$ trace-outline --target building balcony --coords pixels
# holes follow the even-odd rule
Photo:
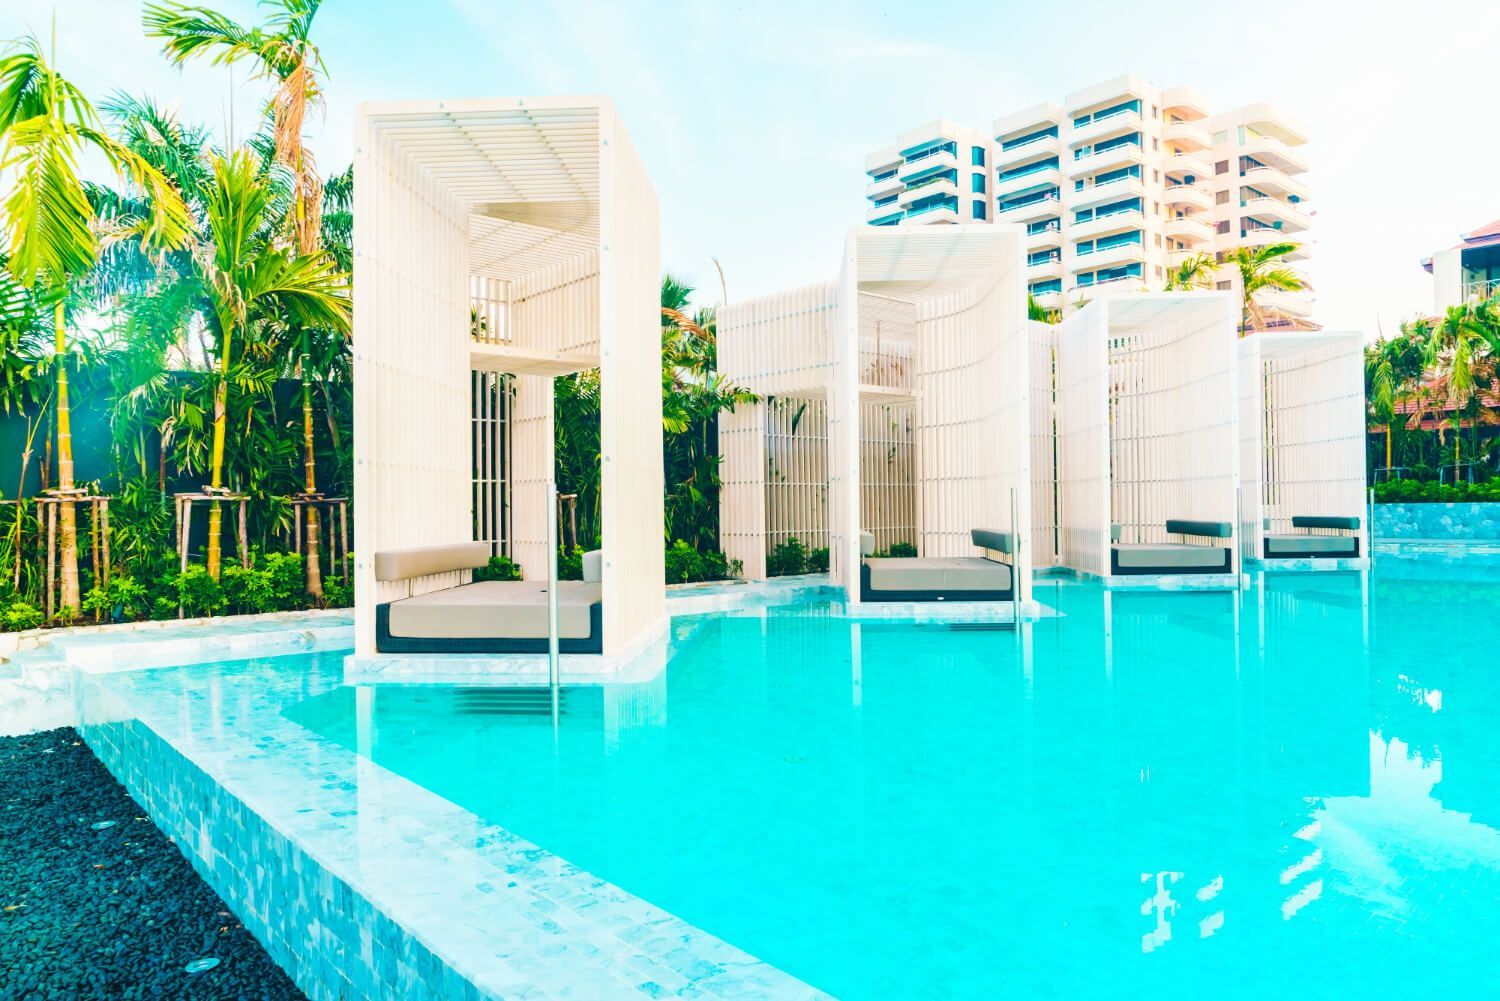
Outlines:
[[[1092,218],[1085,221],[1072,223],[1068,231],[1069,237],[1076,240],[1089,239],[1131,229],[1144,229],[1145,217],[1140,210],[1130,209]]]
[[[1068,171],[1071,176],[1087,175],[1132,164],[1142,164],[1144,159],[1141,147],[1133,143],[1127,143],[1102,151],[1096,151],[1088,155],[1071,161]]]
[[[1107,202],[1123,200],[1127,198],[1143,196],[1144,188],[1141,178],[1129,177],[1122,177],[1109,182],[1088,186],[1081,190],[1070,192],[1070,208],[1081,209]]]
[[[1215,236],[1213,227],[1198,219],[1190,217],[1168,219],[1163,226],[1163,234],[1170,239],[1176,240],[1191,246],[1200,246],[1211,242]]]
[[[1060,220],[1034,229],[1027,227],[1027,250],[1033,252],[1051,248],[1060,248],[1063,242],[1062,231],[1062,225]]]
[[[1005,178],[997,177],[994,183],[994,196],[1004,197],[1020,193],[1035,187],[1055,187],[1061,184],[1062,176],[1058,166],[1054,164],[1040,165],[1034,169]]]
[[[1001,169],[1025,162],[1029,159],[1051,156],[1062,156],[1064,147],[1060,138],[1056,136],[1043,136],[1012,147],[1008,149],[998,148],[994,154],[995,165]]]
[[[1060,309],[1064,300],[1060,291],[1031,292],[1031,297],[1038,306],[1045,309]]]
[[[1169,122],[1164,126],[1162,136],[1163,140],[1174,145],[1183,150],[1206,150],[1212,147],[1210,132],[1197,123],[1184,121],[1182,122]]]
[[[1212,178],[1214,174],[1213,166],[1208,160],[1196,153],[1185,152],[1167,156],[1164,160],[1164,172],[1169,178],[1180,179],[1188,177],[1205,180]]]
[[[1210,104],[1200,93],[1189,87],[1171,87],[1163,90],[1161,94],[1161,106],[1164,113],[1170,113],[1187,120],[1198,120],[1208,117],[1211,113]]]
[[[959,168],[959,158],[954,152],[936,151],[920,154],[906,161],[899,174],[902,183],[910,183],[914,180],[920,180],[926,176],[946,170],[955,170]]]
[[[1014,223],[1035,221],[1046,217],[1059,215],[1062,210],[1060,199],[1056,195],[1040,199],[1002,211],[998,211],[995,218],[996,222]]]
[[[1229,242],[1229,246],[1261,247],[1280,242],[1297,242],[1292,236],[1278,229],[1268,227],[1262,228],[1250,229],[1242,235],[1236,237]]]
[[[882,197],[899,192],[903,186],[903,182],[896,175],[888,178],[868,184],[866,190],[866,197],[872,199]]]
[[[1289,175],[1278,167],[1267,165],[1252,167],[1241,172],[1241,177],[1244,184],[1272,193],[1293,196],[1306,200],[1310,195],[1307,185]]]
[[[947,195],[957,197],[959,193],[959,187],[955,181],[945,178],[924,181],[920,181],[915,184],[907,186],[898,197],[897,203],[904,208],[915,201],[935,195]]]
[[[1267,135],[1259,135],[1248,138],[1238,151],[1241,156],[1248,156],[1261,163],[1281,169],[1285,174],[1297,174],[1306,172],[1309,168],[1306,160],[1290,146],[1281,140]]]
[[[1085,125],[1075,127],[1070,129],[1067,134],[1068,144],[1073,147],[1110,138],[1117,135],[1141,130],[1143,122],[1141,115],[1134,110],[1120,110],[1101,117],[1096,117]]]
[[[1076,253],[1069,269],[1074,273],[1091,272],[1096,270],[1144,260],[1145,252],[1142,243],[1125,243],[1103,249],[1097,249],[1084,253]]]
[[[1213,195],[1202,185],[1168,185],[1165,190],[1162,198],[1163,204],[1169,207],[1186,208],[1202,211],[1212,210],[1214,204]]]
[[[1036,281],[1048,278],[1062,278],[1063,268],[1060,253],[1037,261],[1028,260],[1025,274],[1028,281]]]
[[[1262,310],[1299,320],[1309,317],[1313,309],[1313,302],[1307,292],[1290,292],[1273,289],[1262,289],[1256,296],[1256,301]]]
[[[1297,206],[1272,197],[1252,197],[1241,204],[1241,213],[1245,216],[1253,216],[1265,222],[1280,223],[1282,232],[1299,232],[1310,228],[1310,219],[1306,213]]]
[[[946,205],[941,204],[933,206],[908,210],[903,221],[905,223],[921,225],[944,224],[954,224],[960,221],[957,209]]]
[[[1143,292],[1148,290],[1145,280],[1139,276],[1124,276],[1124,277],[1101,280],[1088,284],[1076,284],[1072,286],[1075,301],[1091,301],[1099,297]]]
[[[884,205],[870,207],[866,214],[866,222],[872,224],[888,222],[893,218],[898,219],[904,215],[904,209],[896,202],[891,202]]]
[[[872,175],[900,167],[904,162],[897,147],[890,146],[867,155],[865,162],[867,174]]]

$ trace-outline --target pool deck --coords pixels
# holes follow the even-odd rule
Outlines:
[[[315,1001],[400,998],[416,1001],[475,1001],[494,998],[581,999],[624,997],[731,999],[824,997],[811,987],[286,718],[284,709],[343,684],[340,657],[332,654],[312,662],[264,660],[163,671],[134,671],[99,665],[78,668],[79,730],[92,749],[183,851],[198,872],[231,904],[273,957]]]

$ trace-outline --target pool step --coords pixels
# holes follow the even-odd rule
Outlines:
[[[994,622],[955,622],[943,624],[949,631],[964,632],[1015,632],[1016,624],[1012,621],[996,621]]]
[[[458,687],[453,690],[455,710],[458,714],[506,716],[550,716],[552,709],[550,688],[543,686],[485,686],[481,687]],[[559,712],[566,712],[570,689],[562,686],[559,690]]]

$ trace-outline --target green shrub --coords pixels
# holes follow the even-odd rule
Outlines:
[[[228,606],[220,582],[214,580],[204,566],[191,566],[176,576],[176,587],[178,604],[186,617],[202,617],[220,613]]]
[[[1500,480],[1492,480],[1470,484],[1466,482],[1455,484],[1445,484],[1432,480],[1407,479],[1388,481],[1376,484],[1374,488],[1376,503],[1437,503],[1500,502]]]
[[[300,610],[307,607],[305,568],[302,555],[297,553],[271,553],[264,556],[263,560],[257,559],[256,565],[263,566],[270,578],[272,599],[272,607],[267,611],[285,611]]]
[[[795,537],[790,538],[776,545],[767,558],[767,576],[778,576],[803,574],[808,572],[808,550],[801,540]]]
[[[42,624],[45,618],[44,614],[41,610],[27,602],[18,600],[10,602],[0,613],[0,625],[6,631],[17,631],[36,628]]]
[[[172,598],[164,596],[158,596],[152,599],[150,615],[151,620],[166,620],[177,617],[179,610],[177,602]]]
[[[809,553],[807,563],[809,572],[818,573],[826,573],[829,568],[829,550],[826,546],[812,549]]]
[[[344,608],[351,607],[353,603],[353,587],[341,577],[330,577],[324,581],[324,606],[330,608]]]
[[[135,620],[144,616],[150,608],[147,588],[138,582],[129,573],[115,573],[105,586],[93,586],[82,600],[83,611],[92,613],[95,617],[114,622]]]
[[[585,551],[580,547],[575,546],[570,552],[564,547],[559,547],[558,570],[558,576],[560,580],[579,580],[583,579],[582,560]]]
[[[698,553],[683,540],[678,539],[667,548],[665,554],[665,583],[683,583],[702,579],[702,559]]]
[[[888,556],[895,558],[913,558],[917,557],[918,553],[916,546],[907,542],[897,542],[891,546],[888,552]]]
[[[221,573],[221,586],[225,603],[230,610],[239,614],[253,614],[271,611],[275,608],[274,585],[270,571],[254,567],[246,568],[238,564],[232,564],[224,567]]]
[[[476,568],[473,572],[472,581],[517,581],[523,579],[522,568],[508,557],[504,556],[491,556],[486,566]]]

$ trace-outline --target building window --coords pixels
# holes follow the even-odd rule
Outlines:
[[[1215,205],[1221,205],[1228,204],[1230,200],[1230,192],[1227,190],[1220,190],[1215,193]]]
[[[1222,220],[1217,222],[1215,232],[1218,234],[1228,234],[1231,229],[1231,224],[1229,220]]]
[[[1153,137],[1152,143],[1153,147],[1153,151],[1158,151],[1160,147],[1159,146],[1159,139]]]
[[[1215,175],[1222,175],[1228,173],[1229,169],[1229,161],[1225,160],[1216,162],[1215,167]]]
[[[978,220],[985,220],[987,217],[987,209],[985,200],[974,200],[972,204],[972,218]],[[976,175],[977,179],[981,175]]]
[[[1159,265],[1155,267],[1155,276],[1159,279],[1164,278],[1164,269]]]
[[[1075,191],[1082,191],[1085,186],[1085,181],[1082,179],[1077,179],[1075,182]]]
[[[977,193],[982,194],[986,192],[985,175],[982,173],[973,173],[971,176],[971,193]]]
[[[1219,130],[1214,133],[1212,137],[1212,144],[1217,145],[1227,142],[1228,136],[1228,130]]]
[[[985,148],[981,146],[973,146],[971,149],[971,165],[981,167],[985,166]]]
[[[1220,281],[1216,283],[1216,289],[1227,291],[1233,288],[1232,281]]]

